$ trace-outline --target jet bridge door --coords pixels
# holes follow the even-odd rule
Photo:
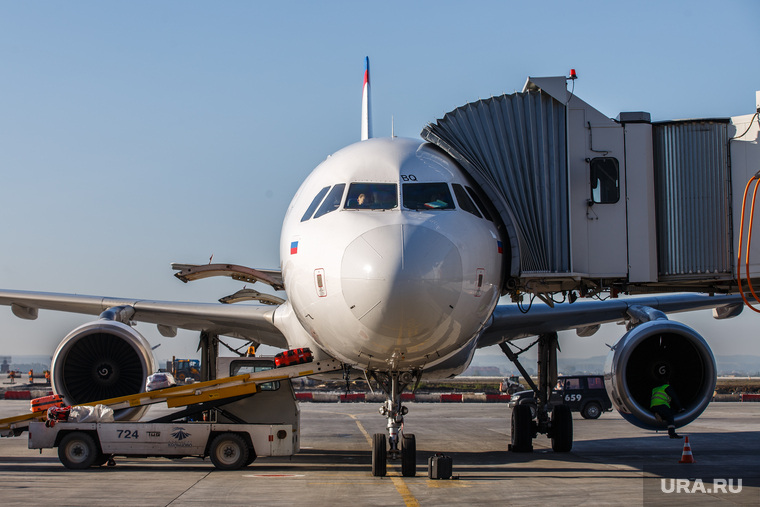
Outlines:
[[[588,107],[570,107],[568,115],[570,204],[573,271],[594,278],[616,278],[625,277],[628,271],[627,251],[625,164],[622,126]]]

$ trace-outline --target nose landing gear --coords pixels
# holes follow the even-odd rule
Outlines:
[[[402,476],[411,477],[416,474],[416,440],[414,435],[403,433],[404,416],[408,413],[408,408],[401,405],[401,391],[416,377],[419,382],[419,372],[415,374],[411,372],[392,372],[387,374],[383,373],[373,372],[372,376],[378,383],[386,394],[386,400],[380,408],[379,413],[387,418],[386,434],[380,433],[373,434],[372,451],[372,476],[385,476],[387,472],[386,465],[388,460],[401,460]]]

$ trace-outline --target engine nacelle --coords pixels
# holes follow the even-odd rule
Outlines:
[[[63,396],[66,403],[71,405],[144,392],[146,377],[155,371],[155,363],[149,343],[133,328],[120,322],[103,319],[85,324],[71,331],[58,346],[53,356],[51,376],[54,391]],[[148,407],[136,407],[117,411],[114,416],[118,420],[137,420]]]
[[[666,383],[671,385],[685,410],[675,415],[675,426],[681,427],[695,420],[709,404],[716,386],[716,363],[708,344],[697,332],[683,324],[665,319],[660,319],[638,325],[623,336],[608,355],[605,366],[605,382],[607,391],[613,405],[628,422],[645,429],[663,429],[666,424],[658,422],[650,409],[651,393],[653,388]]]

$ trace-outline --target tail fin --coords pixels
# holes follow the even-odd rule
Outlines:
[[[370,83],[369,62],[369,58],[365,56],[365,64],[364,79],[362,101],[361,135],[361,140],[366,140],[373,137],[372,132],[371,106],[370,99]]]

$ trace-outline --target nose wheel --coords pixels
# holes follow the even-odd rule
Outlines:
[[[387,475],[387,461],[401,460],[402,477],[413,477],[416,473],[416,437],[412,434],[403,434],[404,416],[408,413],[408,409],[401,405],[401,392],[415,376],[409,372],[393,372],[389,374],[381,374],[373,373],[372,375],[386,393],[386,401],[379,410],[380,414],[386,417],[387,422],[386,427],[387,433],[377,433],[373,435],[372,444],[372,475],[381,477]]]
[[[372,475],[381,477],[386,475],[387,453],[386,436],[382,433],[377,433],[373,435],[372,450]]]

